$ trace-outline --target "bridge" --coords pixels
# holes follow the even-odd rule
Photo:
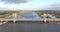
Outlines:
[[[46,19],[42,18],[25,18],[13,19],[4,18],[0,18],[0,21],[14,21],[12,22],[21,21],[45,21],[43,22],[50,21],[60,21],[60,18],[55,19],[45,18]]]
[[[17,18],[16,19],[17,15],[18,14],[14,13],[12,14],[13,18],[0,18],[0,21],[14,21],[12,22],[21,21],[45,21],[43,22],[50,21],[60,21],[60,18],[46,18],[47,16],[47,14],[43,14],[43,18]]]
[[[18,21],[42,21],[46,19],[41,18],[25,18],[13,19],[4,18],[0,18],[0,20],[4,20],[11,21],[15,20]],[[60,18],[54,19],[46,18],[47,21],[60,21]]]

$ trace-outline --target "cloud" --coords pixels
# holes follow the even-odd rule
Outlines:
[[[16,3],[7,4],[3,4],[6,2],[1,2],[0,0],[0,10],[60,10],[60,0],[46,0],[48,1],[44,0],[32,0],[24,3],[14,4]],[[20,1],[21,0],[19,0],[19,1]]]
[[[54,3],[49,5],[45,8],[43,9],[47,10],[60,10],[60,3]]]
[[[14,4],[23,3],[30,1],[28,0],[2,0],[0,1],[7,3],[5,4],[10,3],[16,3]]]

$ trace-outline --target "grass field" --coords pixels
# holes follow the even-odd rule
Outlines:
[[[13,17],[12,14],[15,13],[18,15],[28,12],[26,11],[5,11],[2,13],[0,13],[0,18],[12,18]],[[60,18],[60,11],[42,11],[38,10],[40,11],[35,11],[33,12],[37,13],[41,18],[44,13],[49,14],[54,14],[54,16],[57,16],[55,17]],[[48,15],[47,18],[50,18]]]
[[[16,13],[18,15],[24,13],[24,11],[6,11],[2,13],[0,13],[0,18],[11,18],[12,16],[12,14]]]

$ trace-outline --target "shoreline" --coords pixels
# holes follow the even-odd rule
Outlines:
[[[0,25],[6,24],[8,22],[6,21],[2,22],[0,22]]]

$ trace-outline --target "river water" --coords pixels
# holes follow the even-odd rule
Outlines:
[[[16,23],[10,22],[9,22],[5,24],[0,26],[0,32],[60,32],[60,25],[58,24],[44,24],[41,20],[40,22],[38,21],[27,21],[29,22],[25,21],[17,21]]]
[[[37,13],[36,15],[36,13],[32,11],[29,11],[23,14],[19,14],[21,15],[16,16],[16,18],[41,18],[40,15],[39,17]]]

